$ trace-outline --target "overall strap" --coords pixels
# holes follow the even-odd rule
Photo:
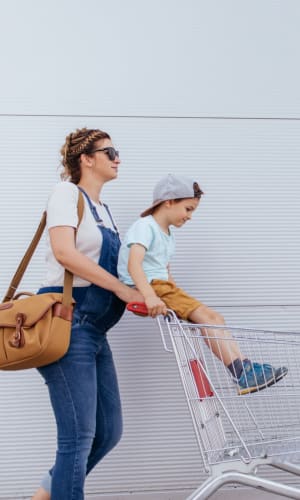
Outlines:
[[[107,206],[104,202],[103,205],[105,208],[109,216],[115,231],[118,235],[119,233],[118,229],[115,223],[111,213],[109,209],[108,204]]]
[[[89,207],[94,218],[97,224],[104,226],[104,222],[100,217],[95,206],[94,205],[88,195],[82,188],[78,186],[78,188],[83,194],[87,200]],[[116,226],[110,211],[108,207],[104,202],[103,204],[102,204],[105,208],[112,223],[112,225],[116,233],[119,234],[118,230]]]
[[[46,225],[47,214],[44,210],[41,220],[32,240],[23,257],[14,275],[7,291],[2,302],[6,302],[12,300],[15,293],[23,276],[42,235]],[[65,269],[64,281],[63,298],[62,304],[66,305],[71,305],[72,299],[73,273]],[[80,223],[82,219],[84,207],[84,202],[82,194],[79,192],[77,209],[78,217],[78,224],[75,233],[75,238]]]
[[[91,201],[88,195],[82,188],[78,186],[78,188],[85,197],[87,201],[91,212],[97,224],[105,225],[102,219],[100,217],[96,209],[96,208]]]

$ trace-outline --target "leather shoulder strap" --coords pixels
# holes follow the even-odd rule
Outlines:
[[[40,222],[31,242],[24,255],[14,275],[7,291],[2,302],[6,302],[13,299],[13,297],[26,270],[28,265],[44,231],[46,224],[47,213],[44,211]],[[65,269],[64,289],[64,293],[63,302],[66,305],[70,304],[72,300],[72,294],[73,274]],[[80,223],[82,219],[84,207],[84,202],[82,193],[79,191],[78,203],[77,207],[78,219],[78,224],[75,233],[75,238]]]
[[[64,278],[63,293],[62,304],[68,306],[72,303],[72,299],[73,277],[73,273],[72,273],[66,269],[65,268]],[[77,208],[78,216],[78,221],[77,228],[76,228],[74,236],[76,241],[77,231],[82,219],[84,208],[84,200],[82,192],[79,189],[78,204]]]

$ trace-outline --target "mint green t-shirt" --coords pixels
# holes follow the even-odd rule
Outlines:
[[[149,283],[154,279],[168,280],[168,271],[167,267],[171,258],[175,251],[175,241],[173,233],[166,234],[162,230],[151,214],[149,216],[140,218],[131,226],[126,234],[121,246],[119,254],[118,269],[119,279],[127,285],[134,285],[132,279],[128,272],[128,261],[130,246],[136,243],[142,245],[146,250],[143,265],[143,269]]]

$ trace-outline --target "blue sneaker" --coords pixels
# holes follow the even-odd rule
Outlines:
[[[274,384],[283,378],[287,374],[288,370],[286,367],[275,368],[269,364],[261,364],[245,360],[243,363],[243,371],[239,379],[236,380],[238,387],[238,394],[243,395],[262,390],[265,388]]]

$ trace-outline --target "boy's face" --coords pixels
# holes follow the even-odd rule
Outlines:
[[[168,208],[168,214],[169,224],[176,227],[180,227],[184,224],[191,219],[194,212],[197,208],[200,200],[196,198],[188,198],[177,202],[174,200],[170,200],[165,203]]]

